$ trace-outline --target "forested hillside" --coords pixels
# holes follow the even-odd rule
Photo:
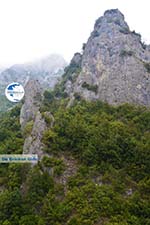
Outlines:
[[[81,99],[76,99],[72,107],[66,108],[67,104],[67,99],[53,99],[51,92],[46,92],[44,101],[41,108],[41,112],[49,128],[44,134],[43,139],[45,146],[45,155],[41,161],[35,166],[31,167],[27,164],[0,164],[0,225],[96,225],[100,224],[111,225],[125,225],[129,224],[138,225],[150,225],[150,162],[150,110],[146,108],[125,104],[120,106],[114,107],[99,101],[91,102],[87,102]],[[18,106],[0,118],[0,153],[21,153],[25,135],[21,133],[19,121],[20,106]],[[53,115],[55,120],[54,127],[50,127],[50,120],[45,115],[44,111],[50,111]]]

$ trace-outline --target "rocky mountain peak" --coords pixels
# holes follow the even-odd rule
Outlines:
[[[126,29],[126,31],[129,31],[129,28],[127,24],[124,19],[124,15],[117,9],[111,9],[113,10],[109,10],[105,11],[104,16],[101,17],[96,20],[94,28],[94,35],[98,36],[98,34],[100,35],[101,33],[106,32],[106,30],[116,29],[117,30],[121,28],[124,29]]]
[[[124,20],[124,15],[118,10],[120,9],[112,9],[110,10],[106,10],[104,13],[104,17],[107,17],[105,18],[111,19],[115,21],[117,19],[115,18],[122,20]]]
[[[105,12],[103,16],[98,19],[95,24],[94,29],[89,38],[86,44],[84,44],[83,54],[81,58],[81,70],[77,77],[76,81],[73,82],[69,89],[66,87],[66,91],[73,99],[73,96],[80,96],[88,100],[94,100],[99,99],[107,102],[110,104],[119,104],[127,102],[137,104],[146,105],[150,105],[150,47],[141,42],[141,35],[136,33],[135,31],[131,32],[128,25],[124,19],[124,15],[117,9],[112,9]]]

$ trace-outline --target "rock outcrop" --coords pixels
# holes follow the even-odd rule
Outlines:
[[[42,115],[40,111],[40,108],[42,100],[42,90],[38,81],[36,80],[29,80],[25,87],[25,98],[24,103],[21,109],[20,118],[20,122],[22,131],[25,138],[23,149],[23,153],[26,154],[38,154],[39,159],[44,155],[43,150],[44,146],[42,142],[43,132],[47,129],[47,125],[44,118],[43,119]],[[53,126],[54,120],[53,116],[49,113],[49,112],[45,112],[47,117],[49,117],[51,121]]]
[[[98,99],[109,103],[115,105],[127,102],[130,103],[150,106],[150,47],[141,42],[141,36],[134,31],[131,32],[126,22],[125,22],[123,14],[117,9],[105,11],[104,15],[98,19],[95,24],[94,29],[86,44],[84,46],[81,64],[81,70],[75,82],[66,82],[65,90],[70,96],[72,101],[75,96],[79,95],[88,100],[96,100]]]
[[[27,123],[28,122],[35,119],[36,115],[39,110],[41,104],[42,98],[42,90],[39,82],[37,81],[39,80],[33,80],[33,79],[28,81],[25,87],[25,96],[24,103],[21,109],[20,117],[20,121],[21,127],[23,130],[24,128]]]

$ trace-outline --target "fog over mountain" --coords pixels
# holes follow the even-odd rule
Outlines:
[[[67,63],[64,58],[60,55],[54,54],[52,54],[44,58],[40,59],[39,59],[33,62],[22,64],[17,64],[10,67],[6,69],[2,69],[0,73],[0,101],[1,107],[0,111],[3,111],[9,107],[5,106],[10,104],[4,95],[5,89],[7,85],[13,82],[18,82],[25,86],[27,82],[31,79],[33,79],[38,80],[40,84],[42,89],[52,89],[59,80],[64,71],[64,69],[67,65]]]
[[[50,88],[52,88],[62,74],[64,69],[67,64],[63,57],[59,55],[53,54],[46,57],[30,63],[22,64],[17,64],[12,66],[1,72],[0,77],[0,81],[1,85],[6,85],[12,82],[19,82],[23,84],[21,85],[25,85],[25,84],[29,78],[31,78],[38,79],[42,86]]]

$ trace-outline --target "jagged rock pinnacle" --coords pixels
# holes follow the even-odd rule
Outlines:
[[[66,91],[73,99],[73,96],[80,96],[88,100],[94,100],[98,99],[109,103],[110,104],[120,104],[125,102],[150,106],[150,48],[142,43],[140,35],[135,32],[131,32],[128,25],[124,19],[124,15],[117,9],[112,9],[105,12],[103,16],[98,19],[95,24],[94,29],[84,47],[81,64],[81,71],[75,82],[71,84],[68,90],[66,85]]]
[[[109,10],[105,11],[104,16],[101,17],[96,20],[93,33],[96,36],[98,36],[98,34],[100,34],[104,32],[106,32],[106,30],[110,30],[109,31],[112,29],[112,25],[114,29],[118,29],[116,30],[123,28],[121,29],[126,29],[126,31],[129,31],[129,28],[127,24],[124,19],[124,15],[117,9],[111,9],[113,10]],[[97,34],[96,33],[97,31]]]
[[[30,79],[27,83],[25,87],[25,96],[24,103],[21,110],[20,117],[20,122],[22,129],[24,128],[27,122],[34,119],[36,115],[36,114],[39,109],[41,103],[42,97],[42,90],[39,82],[37,81],[39,80]]]
[[[119,17],[123,19],[124,21],[124,16],[120,11],[119,9],[110,9],[112,10],[107,10],[104,12],[104,16],[110,18]]]
[[[40,111],[41,102],[42,98],[42,90],[40,84],[37,80],[30,79],[27,83],[25,87],[25,98],[24,103],[21,109],[20,118],[20,122],[22,130],[25,140],[23,148],[23,153],[26,154],[38,154],[40,160],[43,155],[44,155],[43,150],[44,144],[42,143],[42,139],[44,131],[47,129],[47,125]],[[54,120],[54,119],[50,112],[45,112],[46,116],[50,118],[52,122],[51,121],[51,126],[53,126]]]

